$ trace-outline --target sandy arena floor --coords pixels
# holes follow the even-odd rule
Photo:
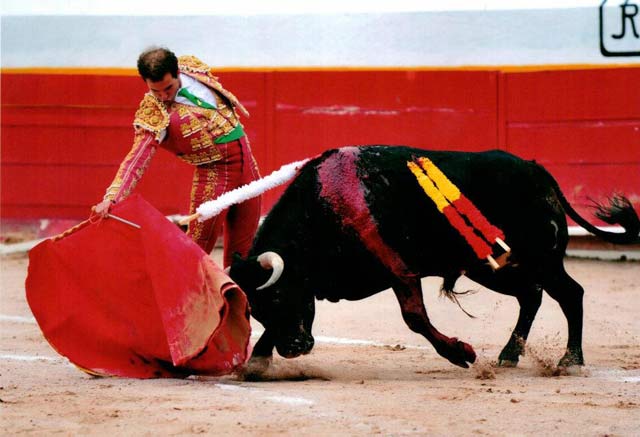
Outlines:
[[[187,435],[191,434],[232,435],[544,435],[632,436],[640,433],[640,263],[567,260],[567,270],[586,288],[584,347],[587,366],[568,375],[554,367],[566,343],[566,322],[556,302],[545,296],[530,337],[528,353],[517,368],[497,368],[493,365],[517,318],[516,300],[488,291],[469,281],[459,281],[457,289],[475,288],[479,292],[461,299],[464,308],[477,317],[469,320],[455,304],[438,296],[439,278],[424,279],[425,296],[432,321],[442,332],[473,344],[480,359],[468,370],[453,366],[437,355],[427,341],[406,328],[391,290],[360,302],[318,303],[314,331],[316,346],[310,355],[292,360],[276,358],[267,382],[243,382],[236,377],[141,380],[92,377],[82,373],[53,351],[41,334],[25,301],[24,284],[28,261],[25,255],[1,258],[0,335],[0,427],[3,435]]]

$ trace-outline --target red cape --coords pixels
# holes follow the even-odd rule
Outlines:
[[[89,373],[141,378],[168,377],[183,377],[192,374],[220,375],[229,373],[247,360],[250,334],[249,309],[246,297],[236,284],[213,262],[209,256],[176,226],[138,195],[134,195],[110,209],[113,214],[140,225],[139,229],[112,218],[84,222],[55,238],[43,242],[30,251],[26,291],[28,303],[45,337],[56,350],[76,365]]]

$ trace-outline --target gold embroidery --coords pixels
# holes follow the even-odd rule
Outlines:
[[[178,111],[179,116],[182,118],[189,116],[193,116],[193,114],[199,114],[205,117],[211,117],[209,116],[217,110],[200,107],[193,105],[178,103],[174,102],[171,107],[171,111]]]
[[[215,193],[215,189],[217,180],[217,171],[214,169],[207,169],[207,180],[204,191],[204,198],[208,200],[212,198]]]
[[[137,127],[134,137],[133,146],[122,162],[111,184],[105,193],[104,200],[120,200],[129,195],[148,166],[150,161],[156,150],[149,133]]]
[[[224,125],[228,122],[220,113],[215,113],[210,120],[208,128],[215,139],[225,134]]]
[[[195,151],[205,148],[213,146],[213,142],[210,136],[205,134],[203,134],[198,137],[192,138],[190,140],[190,145],[192,150]]]
[[[227,107],[223,107],[225,108],[221,108],[220,113],[224,118],[228,120],[230,124],[234,127],[238,125],[239,124],[239,120],[231,108]]]
[[[156,140],[159,140],[163,131],[169,126],[169,115],[162,102],[149,93],[146,93],[138,109],[135,114],[133,125],[140,128],[147,130],[153,133]]]
[[[187,154],[177,156],[184,161],[190,164],[194,165],[198,165],[210,163],[221,160],[222,156],[215,144],[212,144],[210,147],[204,148],[195,152]]]
[[[183,137],[189,136],[206,128],[210,134],[214,139],[229,133],[239,124],[239,120],[232,108],[223,103],[222,99],[218,98],[219,109],[215,110],[177,103],[174,103],[171,108],[172,111],[177,111],[180,118],[185,121],[180,126],[180,130]]]
[[[177,107],[177,111],[180,118],[183,119],[191,116],[191,114],[189,110],[186,105],[181,105],[179,104],[174,106]]]
[[[154,156],[152,152],[145,160],[141,162],[139,167],[134,170],[135,174],[134,178],[122,192],[119,198],[125,198],[129,196],[134,189],[140,179],[143,175],[149,166],[152,157]]]
[[[215,191],[215,187],[217,182],[218,176],[217,170],[214,168],[208,168],[204,169],[195,169],[191,194],[191,209],[190,213],[194,213],[197,206],[199,206],[196,201],[200,202],[207,200],[211,200]],[[202,237],[202,233],[206,223],[195,220],[189,223],[188,233],[194,241],[198,242]],[[202,196],[198,196],[198,191],[202,189]]]
[[[188,235],[190,235],[193,241],[198,241],[201,237],[203,229],[203,225],[196,220],[194,220],[188,224]]]
[[[210,67],[198,58],[192,55],[185,55],[178,57],[178,62],[181,68],[188,71],[196,73],[210,74]]]
[[[121,185],[122,185],[121,178],[120,178],[118,182],[114,181],[107,189],[105,194],[103,198],[103,200],[114,200],[116,195],[120,189]],[[116,175],[116,180],[118,180],[117,176]]]
[[[203,126],[197,118],[193,117],[190,121],[181,124],[180,128],[183,138],[191,135],[202,130]]]

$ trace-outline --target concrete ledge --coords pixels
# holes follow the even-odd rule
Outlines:
[[[576,258],[591,259],[611,261],[640,261],[640,250],[606,250],[584,249],[567,249],[566,253],[567,257]]]
[[[568,233],[570,237],[592,236],[593,235],[583,228],[579,226],[568,226]],[[604,231],[608,232],[619,233],[623,233],[624,229],[619,226],[598,226],[597,228]]]

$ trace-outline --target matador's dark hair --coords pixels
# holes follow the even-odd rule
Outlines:
[[[168,49],[163,47],[150,47],[140,54],[137,63],[138,72],[144,81],[148,79],[154,82],[161,81],[168,72],[175,78],[178,76],[178,61],[176,55]]]

